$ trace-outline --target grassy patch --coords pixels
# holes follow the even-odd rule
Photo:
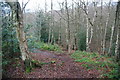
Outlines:
[[[96,53],[90,53],[86,52],[82,51],[84,52],[78,51],[75,52],[70,56],[75,59],[75,62],[79,62],[83,64],[81,65],[87,69],[95,69],[100,71],[101,73],[102,71],[101,76],[101,77],[114,78],[118,78],[118,63],[117,63],[113,61],[114,59],[107,56],[103,56]]]

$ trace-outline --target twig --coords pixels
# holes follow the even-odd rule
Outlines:
[[[22,12],[24,10],[26,6],[29,2],[30,0],[27,1],[27,2],[22,9]]]

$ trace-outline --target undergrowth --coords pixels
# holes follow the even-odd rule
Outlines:
[[[27,73],[31,72],[33,68],[39,67],[40,68],[44,65],[48,64],[52,64],[56,62],[56,61],[45,62],[41,62],[36,60],[32,60],[31,63],[31,65],[29,64],[24,65],[26,66],[25,72]]]
[[[62,52],[61,48],[56,44],[50,44],[42,42],[33,42],[35,43],[31,44],[34,48],[38,48],[39,49],[52,51]]]
[[[100,78],[101,77],[110,78],[120,78],[118,77],[120,74],[118,74],[118,63],[115,62],[114,59],[107,56],[103,56],[99,54],[95,53],[90,53],[86,52],[82,51],[84,52],[78,51],[75,52],[70,56],[75,59],[75,62],[81,62],[83,67],[86,67],[86,69],[94,69],[98,70],[101,74]]]

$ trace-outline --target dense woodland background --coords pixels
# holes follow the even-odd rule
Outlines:
[[[103,56],[108,56],[110,57],[118,64],[117,73],[119,73],[120,59],[120,7],[120,1],[116,2],[114,2],[111,0],[107,1],[109,2],[104,2],[104,0],[96,1],[91,2],[82,0],[72,0],[72,4],[68,4],[68,1],[66,0],[61,3],[58,3],[59,7],[59,10],[54,10],[54,6],[53,5],[54,1],[52,0],[51,1],[51,9],[49,12],[47,5],[48,5],[47,0],[45,0],[45,4],[44,9],[37,7],[37,9],[39,9],[34,12],[30,12],[25,10],[25,5],[26,7],[27,3],[22,2],[22,6],[20,6],[19,2],[7,2],[7,0],[4,2],[0,2],[0,19],[2,22],[2,49],[3,63],[4,61],[3,67],[4,69],[4,65],[8,64],[9,59],[16,57],[21,57],[24,62],[27,59],[31,59],[31,55],[29,53],[37,49],[51,50],[61,52],[61,50],[63,51],[67,51],[68,54],[71,54],[76,51],[85,51],[90,53],[90,54],[94,53],[99,54]],[[28,0],[28,4],[29,4],[29,0]]]

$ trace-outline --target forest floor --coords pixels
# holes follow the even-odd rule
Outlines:
[[[19,59],[15,61],[12,63],[11,64],[13,65],[9,65],[7,68],[7,72],[6,76],[10,78],[95,78],[99,77],[99,75],[98,71],[94,69],[90,70],[87,70],[83,67],[82,67],[80,62],[75,62],[74,59],[71,58],[69,54],[66,54],[66,52],[58,54],[54,52],[50,51],[46,51],[36,50],[35,52],[37,53],[32,53],[32,56],[33,54],[35,60],[41,61],[44,62],[48,62],[52,61],[55,63],[47,64],[42,65],[42,67],[33,68],[31,72],[27,73],[25,72],[23,62],[20,60]]]

